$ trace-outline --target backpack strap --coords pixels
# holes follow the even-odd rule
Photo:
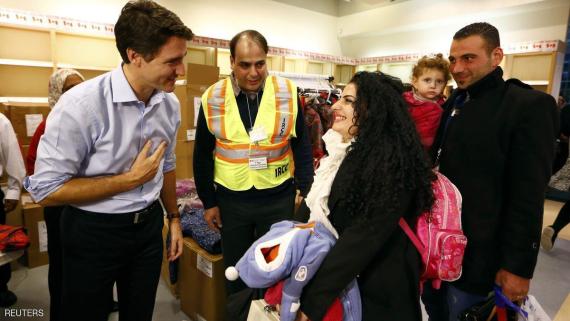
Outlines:
[[[423,255],[425,251],[425,248],[410,227],[403,217],[401,217],[399,221],[399,225],[410,239],[419,252]]]

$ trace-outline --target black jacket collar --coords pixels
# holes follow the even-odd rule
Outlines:
[[[466,90],[470,98],[476,98],[484,93],[490,89],[495,89],[499,87],[504,85],[504,81],[502,77],[503,75],[503,71],[501,67],[497,67],[497,68],[487,75],[475,83],[466,88]]]

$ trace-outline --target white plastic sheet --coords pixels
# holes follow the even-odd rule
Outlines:
[[[534,296],[528,295],[523,304],[521,308],[528,313],[528,318],[525,318],[519,314],[519,321],[552,321],[550,317],[546,313]]]

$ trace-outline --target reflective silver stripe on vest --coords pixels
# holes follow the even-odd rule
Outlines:
[[[224,160],[232,162],[241,163],[245,163],[249,162],[249,149],[241,148],[230,148],[223,145],[217,142],[215,150],[216,155]],[[263,152],[263,156],[267,156],[269,162],[270,161],[283,157],[289,150],[289,143],[287,143],[282,145],[284,146],[268,149],[267,147],[252,145],[252,152],[257,153]]]
[[[216,137],[222,139],[226,139],[225,135],[225,131],[223,131],[223,117],[225,113],[225,85],[226,80],[217,83],[212,89],[212,95],[207,99],[208,107],[208,122],[212,131]]]
[[[275,93],[276,107],[278,114],[276,120],[277,122],[275,130],[273,134],[273,143],[279,143],[288,138],[290,132],[286,132],[289,127],[290,129],[292,118],[293,109],[291,108],[293,103],[292,96],[285,78],[275,77],[274,86]]]

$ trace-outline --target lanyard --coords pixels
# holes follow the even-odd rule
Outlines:
[[[250,108],[249,101],[249,95],[246,93],[244,93],[245,95],[247,105],[248,113],[250,123],[250,127],[249,130],[251,130],[254,126],[254,124],[252,120]],[[259,109],[259,104],[258,95],[256,92],[256,101],[257,106],[256,108],[258,113]]]

